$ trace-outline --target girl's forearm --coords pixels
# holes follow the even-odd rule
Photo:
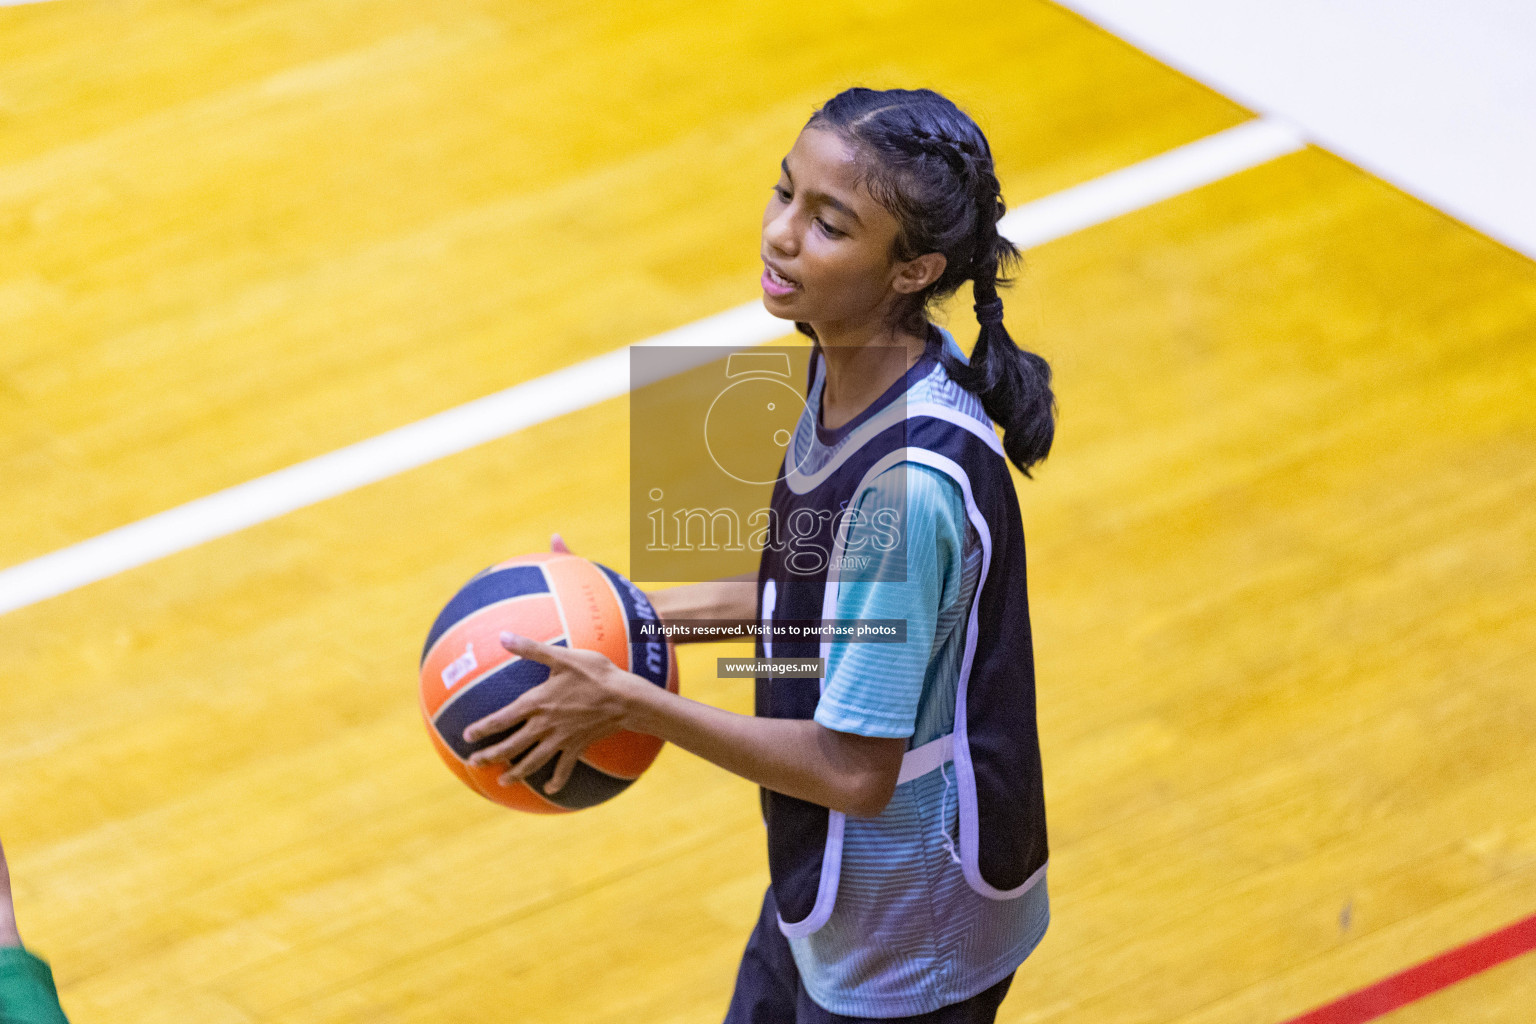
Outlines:
[[[664,624],[696,619],[718,619],[752,623],[756,617],[756,575],[746,574],[741,576],[647,592],[647,596]],[[690,637],[675,637],[673,642],[690,642]]]
[[[891,798],[905,745],[905,740],[863,737],[830,730],[811,720],[760,718],[733,713],[662,690],[633,676],[640,685],[631,687],[625,694],[627,729],[657,736],[770,790],[858,816],[876,816]]]

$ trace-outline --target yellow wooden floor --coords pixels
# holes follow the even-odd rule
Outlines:
[[[1000,1020],[1274,1024],[1536,909],[1536,267],[1326,154],[1311,149],[1032,252],[1009,322],[1055,363],[1062,413],[1057,448],[1035,482],[1023,484],[1053,852],[1051,933],[1020,973]],[[814,104],[849,83],[935,85],[973,109],[989,133],[1011,202],[1032,199],[1241,122],[1248,114],[1047,3],[697,4],[64,1],[0,13],[0,567],[753,298],[760,208],[780,157]],[[23,936],[52,963],[76,1024],[718,1021],[766,876],[754,787],[673,749],[621,800],[559,820],[513,815],[471,795],[435,760],[416,714],[413,666],[425,628],[445,597],[476,569],[563,532],[579,552],[625,568],[626,407],[619,399],[0,618],[0,833],[12,858]],[[1536,986],[1536,957],[1525,957],[1398,1013],[1390,1020],[1524,1021]],[[718,647],[683,650],[684,692],[745,711],[749,688],[709,677]]]

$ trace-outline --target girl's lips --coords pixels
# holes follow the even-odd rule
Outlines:
[[[761,279],[762,289],[771,296],[780,297],[785,296],[796,290],[797,285],[785,281],[776,277],[775,273],[766,266]]]

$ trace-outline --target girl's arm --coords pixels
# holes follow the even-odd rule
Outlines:
[[[545,791],[557,792],[571,776],[579,753],[595,740],[621,729],[658,736],[770,790],[858,816],[879,815],[893,794],[906,744],[905,739],[866,737],[830,730],[811,720],[759,718],[732,713],[673,694],[619,668],[601,653],[552,646],[504,633],[503,644],[515,654],[550,666],[550,677],[503,709],[467,727],[465,737],[470,743],[519,725],[511,735],[471,757],[471,763],[481,764],[518,759],[501,778],[507,783],[525,778],[556,756],[560,758]]]
[[[750,623],[757,618],[756,574],[748,573],[714,581],[684,585],[645,593],[664,624],[693,619],[716,619]],[[567,554],[572,553],[559,533],[551,536],[550,551]],[[679,637],[674,642],[691,642],[710,638]]]
[[[714,581],[683,585],[662,590],[650,591],[646,594],[664,624],[694,619],[716,619],[747,623],[755,622],[757,613],[756,574],[745,574]],[[678,637],[673,642],[691,642],[697,638]]]

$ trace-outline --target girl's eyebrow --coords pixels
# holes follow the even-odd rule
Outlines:
[[[862,226],[862,221],[854,210],[842,202],[827,194],[814,191],[807,191],[807,197],[820,203],[829,206],[847,216],[856,224]],[[787,157],[781,160],[781,168],[786,178],[793,184],[793,177],[788,167]]]

